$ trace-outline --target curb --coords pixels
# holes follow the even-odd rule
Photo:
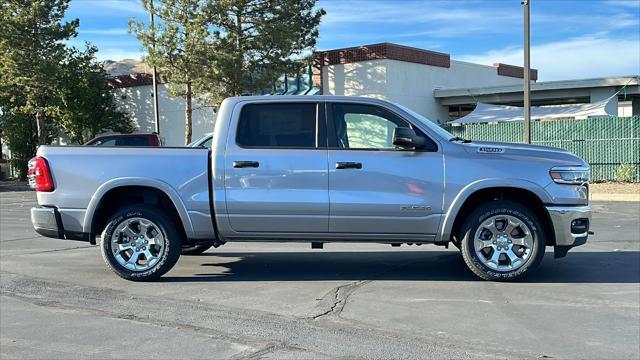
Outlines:
[[[591,201],[609,201],[630,202],[640,202],[640,193],[591,193],[589,197]]]
[[[22,191],[26,191],[31,190],[31,189],[27,183],[21,182],[0,182],[0,192],[7,192]]]

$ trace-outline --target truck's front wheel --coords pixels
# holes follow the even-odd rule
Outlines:
[[[103,258],[108,266],[119,276],[128,280],[139,281],[146,281],[156,279],[170,270],[178,260],[181,250],[181,236],[174,221],[163,210],[143,205],[132,205],[118,211],[110,218],[101,238],[101,249]]]
[[[493,201],[479,207],[468,216],[461,229],[459,236],[461,240],[461,250],[465,263],[478,276],[486,280],[513,280],[521,278],[531,273],[539,264],[544,256],[545,246],[545,237],[543,228],[535,215],[528,209],[516,203],[508,201]]]

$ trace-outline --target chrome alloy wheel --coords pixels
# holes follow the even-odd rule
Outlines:
[[[487,219],[480,225],[476,231],[474,239],[474,247],[476,254],[483,264],[492,269],[504,272],[516,270],[521,267],[530,259],[534,244],[534,240],[531,229],[521,220],[515,217],[508,215],[496,215]]]
[[[165,249],[165,238],[157,225],[151,221],[147,219],[139,217],[133,217],[125,220],[117,226],[111,237],[111,250],[118,263],[125,268],[132,271],[144,271],[153,268],[159,261]]]

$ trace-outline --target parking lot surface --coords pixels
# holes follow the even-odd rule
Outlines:
[[[155,283],[137,283],[121,280],[105,267],[98,248],[87,243],[39,237],[31,228],[28,209],[35,205],[35,193],[26,191],[0,191],[0,358],[280,358],[539,358],[582,358],[639,359],[640,355],[640,203],[594,203],[593,235],[587,245],[572,250],[566,258],[554,259],[551,247],[536,274],[516,284],[480,281],[466,268],[457,250],[426,245],[394,247],[371,244],[325,244],[325,250],[312,250],[308,244],[231,243],[198,256],[182,256],[175,268]]]

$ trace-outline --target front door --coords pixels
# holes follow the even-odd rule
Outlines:
[[[437,150],[405,150],[394,147],[392,143],[393,128],[398,127],[412,127],[421,135],[426,136],[410,123],[388,109],[375,105],[350,104],[335,102],[328,108],[329,154],[329,164],[330,232],[359,234],[383,239],[385,234],[397,236],[402,234],[429,239],[437,232],[440,218],[443,186],[443,164],[442,153]]]
[[[268,233],[322,233],[328,232],[328,179],[326,137],[324,112],[316,102],[276,103],[269,102],[244,105],[231,125],[225,157],[225,191],[228,216],[231,228],[237,232],[247,232]]]

